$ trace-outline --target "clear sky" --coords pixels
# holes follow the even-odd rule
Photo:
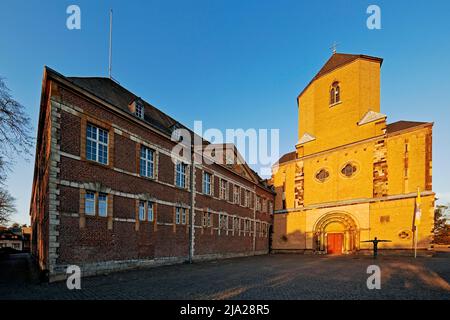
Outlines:
[[[206,128],[280,128],[280,153],[292,151],[297,140],[297,116],[296,97],[331,54],[332,42],[339,42],[338,52],[367,54],[385,58],[382,68],[381,110],[388,115],[388,123],[400,120],[434,121],[433,169],[434,189],[443,202],[450,202],[449,138],[450,132],[450,0],[418,1],[338,1],[197,0],[185,1],[75,1],[48,1],[0,0],[0,76],[4,77],[15,98],[25,105],[36,130],[37,123],[43,66],[47,65],[68,76],[107,76],[109,8],[114,10],[114,50],[113,75],[122,85],[191,128],[195,120],[202,120]],[[9,190],[17,199],[18,212],[12,219],[21,223],[29,223],[29,207],[34,161],[34,157],[28,162],[19,159],[11,172],[8,184]],[[381,7],[382,30],[369,30],[366,26],[366,9],[372,3]],[[81,30],[67,30],[66,25],[66,7],[76,3],[81,9]]]

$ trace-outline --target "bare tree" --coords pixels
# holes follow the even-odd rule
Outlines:
[[[11,96],[10,91],[1,77],[0,78],[0,179],[6,179],[6,166],[12,163],[15,156],[26,156],[31,154],[31,150],[33,146],[33,139],[31,136],[32,127],[31,129],[30,119],[26,113],[23,105],[15,100]]]
[[[10,195],[8,191],[5,190],[0,188],[0,224],[4,224],[8,222],[9,218],[12,213],[16,212],[15,203],[15,199]]]
[[[0,76],[0,223],[6,223],[10,215],[15,212],[15,199],[4,187],[9,166],[13,163],[16,156],[26,157],[31,154],[31,149],[33,146],[33,140],[31,136],[32,129],[30,123],[30,119],[25,112],[24,106],[11,97],[10,91]]]

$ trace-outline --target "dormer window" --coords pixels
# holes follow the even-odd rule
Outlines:
[[[332,86],[330,93],[330,105],[333,105],[338,103],[341,101],[340,98],[340,88],[339,81],[338,83],[337,81],[333,83]]]
[[[183,141],[183,138],[181,130],[182,128],[180,124],[178,123],[174,123],[176,124],[172,125],[171,130],[172,133],[171,138],[172,141],[179,142]]]
[[[138,118],[144,119],[144,107],[141,103],[137,102],[136,101],[135,114]]]

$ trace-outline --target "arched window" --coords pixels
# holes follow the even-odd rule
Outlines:
[[[330,105],[331,105],[335,103],[335,90],[336,89],[332,88],[330,94]]]
[[[338,83],[337,81],[333,83],[332,86],[330,93],[330,105],[336,104],[336,103],[340,102],[340,90],[339,81]]]

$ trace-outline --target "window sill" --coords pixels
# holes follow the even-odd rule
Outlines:
[[[190,191],[188,187],[183,187],[175,185],[174,186],[175,188],[180,190],[189,191]]]
[[[86,159],[85,158],[85,162],[105,168],[110,169],[112,169],[112,166],[109,164],[104,164],[97,161]]]
[[[156,177],[153,176],[153,177],[144,176],[139,173],[138,173],[140,178],[141,178],[151,181],[157,181]]]
[[[100,216],[97,214],[93,215],[84,213],[84,217],[86,218],[97,219],[101,220],[102,219],[106,219],[109,217],[107,216]]]
[[[340,101],[329,105],[330,108],[334,107],[342,103],[342,101]]]

